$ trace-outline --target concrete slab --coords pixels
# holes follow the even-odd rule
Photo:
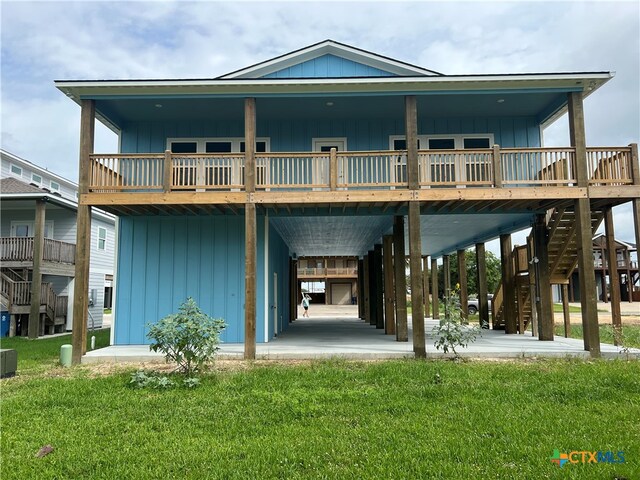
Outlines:
[[[260,359],[310,359],[333,358],[358,359],[362,360],[413,357],[411,338],[412,330],[410,321],[409,342],[396,342],[394,336],[385,335],[383,331],[356,318],[315,317],[298,319],[289,326],[288,330],[271,342],[258,344],[256,356]],[[589,353],[583,350],[583,341],[556,336],[554,341],[542,342],[528,333],[524,335],[507,335],[502,331],[484,330],[481,336],[466,348],[458,349],[461,357],[480,358],[589,357]],[[162,361],[162,355],[152,352],[144,344],[143,345],[113,346],[89,352],[82,359],[82,363],[107,362],[139,362]],[[435,349],[433,330],[438,324],[438,320],[426,319],[425,330],[427,337],[427,358],[451,357]],[[231,359],[243,357],[243,344],[222,344],[219,353],[219,358]],[[603,358],[625,358],[624,353],[611,344],[601,344]],[[630,349],[630,356],[640,359],[640,349]]]

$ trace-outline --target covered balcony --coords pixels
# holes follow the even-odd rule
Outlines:
[[[76,245],[44,237],[43,256],[41,266],[41,270],[42,274],[73,276],[75,263],[76,251]],[[0,258],[3,268],[22,268],[33,269],[34,237],[0,237]]]

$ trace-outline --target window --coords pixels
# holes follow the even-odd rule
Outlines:
[[[39,186],[42,182],[42,178],[41,176],[36,174],[32,174],[31,178],[32,182],[38,184]]]
[[[13,237],[34,237],[34,221],[12,221],[10,229],[11,235]],[[50,220],[45,222],[45,229],[44,234],[45,238],[53,239],[54,229],[54,222]]]
[[[98,231],[98,242],[97,246],[98,250],[105,250],[106,248],[106,244],[107,232],[105,228],[99,226]]]
[[[18,166],[14,165],[11,165],[10,169],[11,173],[12,173],[18,176],[22,176],[22,168]]]
[[[55,191],[59,191],[60,190],[60,186],[59,183],[52,181],[50,183],[51,190]]]

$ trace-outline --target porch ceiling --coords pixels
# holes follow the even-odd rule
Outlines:
[[[197,121],[220,120],[243,122],[244,117],[244,98],[230,98],[206,96],[176,98],[159,96],[150,98],[129,98],[97,99],[96,106],[101,118],[116,126],[121,127],[128,122]],[[263,97],[257,99],[257,122],[281,119],[333,119],[384,118],[394,120],[404,120],[404,95],[382,95],[350,96],[336,94],[334,95]],[[452,93],[423,94],[418,96],[418,113],[421,118],[492,116],[534,116],[542,120],[565,104],[566,96],[562,91],[522,92],[517,93],[499,92],[470,94]]]
[[[393,215],[379,215],[377,216],[270,216],[270,225],[278,231],[292,251],[298,256],[361,256],[371,249],[375,243],[381,243],[383,235],[392,233]],[[533,217],[531,213],[491,214],[475,214],[421,215],[422,254],[437,256],[453,252],[458,249],[468,247],[476,243],[488,241],[504,233],[514,232],[530,225]],[[405,242],[408,255],[408,240],[407,221],[405,216]]]

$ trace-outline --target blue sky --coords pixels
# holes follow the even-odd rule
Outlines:
[[[161,78],[213,77],[329,38],[448,74],[583,71],[615,71],[616,77],[585,101],[587,137],[588,145],[623,145],[640,141],[640,3],[636,1],[620,2],[446,2],[394,3],[380,2],[328,3],[298,2],[55,2],[1,1],[1,120],[2,148],[71,179],[77,179],[79,132],[79,107],[54,88],[54,79]],[[615,209],[617,237],[634,242],[630,207],[624,206]],[[563,118],[545,132],[546,146],[568,145],[567,120]],[[97,127],[96,152],[114,152],[118,149],[115,135],[101,126]]]

